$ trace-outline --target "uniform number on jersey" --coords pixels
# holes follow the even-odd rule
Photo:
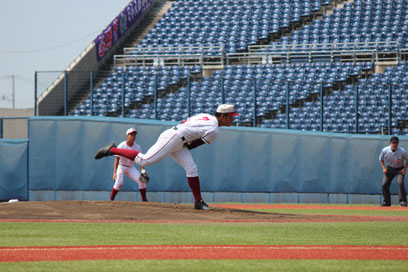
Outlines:
[[[207,117],[202,117],[204,118],[196,119],[196,121],[204,120],[202,121],[209,121],[211,120]],[[190,119],[190,118],[187,119],[181,122],[181,124],[183,124],[191,120]]]

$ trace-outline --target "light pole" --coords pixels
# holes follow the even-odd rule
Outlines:
[[[14,110],[15,106],[15,81],[16,75],[7,75],[0,77],[1,78],[11,78],[11,84],[12,82],[11,89],[11,97],[5,96],[7,95],[2,95],[0,98],[0,100],[7,101],[12,103],[12,107]]]

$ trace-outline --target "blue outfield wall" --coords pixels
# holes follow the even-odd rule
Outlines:
[[[389,144],[389,136],[335,134],[238,127],[220,128],[220,136],[210,145],[205,145],[191,151],[198,166],[202,192],[207,202],[223,202],[227,201],[248,202],[356,203],[379,203],[381,199],[381,188],[382,172],[378,159],[381,149]],[[145,152],[154,143],[162,131],[176,124],[172,122],[139,120],[102,117],[35,117],[29,119],[29,151],[28,164],[30,200],[54,200],[75,199],[108,200],[113,183],[112,179],[114,158],[110,157],[99,160],[93,160],[96,150],[112,141],[118,144],[125,139],[125,132],[130,126],[138,129],[137,140]],[[146,168],[152,178],[147,187],[149,200],[167,202],[191,202],[193,198],[188,186],[184,170],[169,157],[154,165]],[[139,200],[138,185],[125,176],[125,181],[117,200]],[[408,137],[401,137],[401,146],[408,148]],[[395,180],[390,188],[393,194],[398,193]]]
[[[0,201],[4,201],[12,199],[28,200],[28,144],[27,140],[0,140]]]

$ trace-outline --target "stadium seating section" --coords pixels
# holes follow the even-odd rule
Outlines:
[[[361,42],[366,43],[366,47],[373,47],[368,43],[392,41],[398,41],[402,47],[406,47],[408,40],[407,29],[408,31],[408,2],[402,0],[370,1],[356,0],[352,3],[346,3],[342,9],[335,9],[333,13],[324,15],[322,19],[314,20],[311,25],[305,25],[299,30],[292,31],[291,35],[282,37],[279,42],[273,42],[272,45],[293,44],[314,44],[321,43],[322,50],[327,43],[340,43]],[[339,44],[338,47],[343,46]]]
[[[246,50],[248,45],[254,45],[271,34],[276,34],[296,23],[300,23],[303,19],[312,16],[313,12],[320,11],[321,6],[329,5],[332,1],[323,1],[317,0],[307,1],[299,0],[291,1],[269,0],[236,0],[200,1],[191,0],[176,2],[169,11],[147,35],[136,49],[135,53],[149,53],[143,48],[148,47],[166,47],[212,45],[223,45],[226,53]],[[173,54],[180,52],[169,49],[165,53]]]
[[[365,61],[324,61],[253,65],[227,65],[221,70],[215,70],[210,77],[202,76],[202,68],[198,66],[152,66],[116,67],[83,103],[72,111],[72,115],[119,116],[134,118],[180,121],[191,115],[202,112],[213,113],[219,103],[232,103],[240,114],[234,123],[238,125],[266,128],[285,128],[301,130],[347,133],[387,133],[390,119],[393,132],[408,136],[408,91],[408,64],[402,60],[395,66],[386,68],[384,73],[374,73],[374,63]],[[322,51],[330,43],[360,42],[364,43],[393,41],[405,48],[408,43],[408,0],[377,0],[371,1],[357,0],[335,9],[329,14],[324,14],[324,8],[334,1],[314,0],[297,0],[291,1],[269,0],[217,0],[183,1],[175,1],[170,9],[149,32],[131,54],[150,54],[153,47],[165,49],[164,54],[179,54],[180,46],[191,47],[190,53],[198,53],[196,46],[223,46],[225,53],[246,52],[250,45],[262,44],[273,36],[270,46],[263,50],[272,51],[283,45],[322,44]],[[223,52],[213,51],[206,54],[220,54]],[[157,101],[152,100],[157,88]]]

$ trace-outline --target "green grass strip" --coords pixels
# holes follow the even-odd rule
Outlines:
[[[382,216],[391,217],[395,216],[402,217],[408,217],[408,209],[394,210],[386,211],[388,210],[346,210],[348,209],[340,210],[314,209],[250,209],[252,210],[269,212],[273,212],[291,214],[302,214],[325,215],[347,215],[370,216]]]
[[[216,244],[269,245],[401,245],[408,245],[408,222],[360,222],[300,223],[197,223],[176,224],[94,223],[28,223],[0,222],[0,246],[59,246],[82,245],[151,245]]]

